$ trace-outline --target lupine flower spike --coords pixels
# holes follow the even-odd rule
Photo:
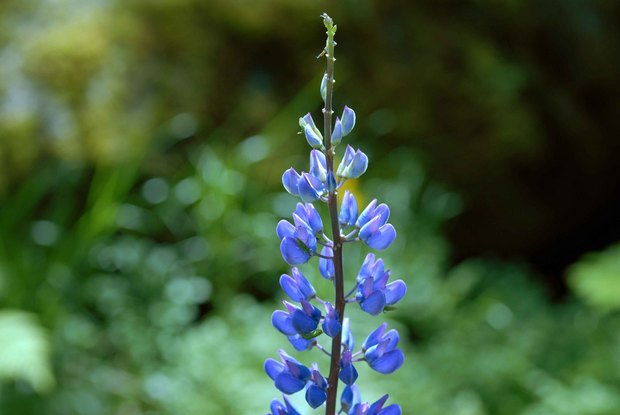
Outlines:
[[[312,408],[325,407],[325,415],[345,414],[350,415],[401,415],[400,405],[393,404],[385,406],[388,394],[373,403],[363,402],[356,382],[359,376],[356,366],[364,362],[380,374],[389,374],[401,367],[404,361],[404,353],[398,348],[399,334],[395,329],[387,330],[387,324],[383,323],[366,337],[359,352],[354,350],[355,344],[351,329],[352,321],[344,316],[346,303],[358,303],[361,309],[373,317],[390,310],[405,295],[407,288],[405,282],[399,279],[390,282],[391,270],[386,270],[382,259],[376,259],[374,252],[367,255],[356,276],[346,281],[343,266],[343,242],[361,242],[373,250],[384,250],[396,239],[396,230],[389,222],[390,210],[387,205],[373,200],[361,211],[354,194],[346,190],[339,210],[337,191],[347,180],[360,178],[368,169],[368,157],[362,151],[347,144],[335,169],[336,146],[355,129],[356,115],[353,109],[345,105],[340,116],[333,119],[332,100],[334,81],[334,38],[336,27],[330,17],[323,13],[322,18],[327,31],[327,42],[322,54],[328,60],[319,90],[324,105],[323,124],[329,126],[321,133],[310,112],[299,118],[299,125],[310,147],[308,170],[299,172],[291,167],[282,175],[282,183],[286,191],[300,200],[290,218],[283,219],[277,224],[276,232],[280,240],[280,251],[285,262],[291,266],[290,273],[281,275],[279,283],[288,300],[282,301],[283,307],[272,314],[272,324],[277,331],[284,335],[296,351],[320,350],[319,357],[329,357],[328,372],[322,372],[315,361],[308,367],[282,350],[278,352],[280,360],[266,359],[264,369],[278,390],[284,394],[282,402],[276,399],[271,402],[269,415],[300,415],[299,411],[290,403],[287,396],[303,390],[307,404]],[[329,301],[319,298],[314,287],[297,266],[310,262],[316,256],[319,273],[334,287],[335,300]],[[326,227],[314,203],[325,203],[329,212],[329,223]],[[328,348],[319,343],[325,339],[331,343]],[[338,383],[342,383],[342,393],[338,399]],[[345,292],[345,282],[351,283],[350,289]]]

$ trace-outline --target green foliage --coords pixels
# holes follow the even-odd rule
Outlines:
[[[38,323],[35,316],[23,312],[11,310],[2,310],[0,314],[0,344],[2,344],[2,352],[0,356],[0,379],[14,379],[27,382],[36,391],[42,393],[48,392],[53,386],[54,380],[51,370],[49,358],[50,350],[50,345],[45,331]]]
[[[620,307],[620,245],[614,245],[599,253],[592,253],[587,255],[577,263],[573,265],[569,273],[569,281],[576,293],[591,305],[604,311],[613,310],[618,310]]]

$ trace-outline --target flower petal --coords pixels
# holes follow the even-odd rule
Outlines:
[[[271,379],[275,381],[276,377],[284,370],[285,366],[281,363],[275,360],[275,359],[270,358],[265,360],[264,365],[264,369],[267,374]]]
[[[362,345],[362,350],[364,351],[373,346],[379,343],[380,340],[385,332],[385,330],[387,327],[387,323],[383,322],[379,327],[369,334]]]
[[[399,405],[393,404],[385,408],[380,411],[377,415],[402,415],[401,407]]]
[[[280,220],[277,225],[276,230],[276,232],[280,239],[282,239],[285,237],[291,237],[294,235],[295,227],[291,223],[286,220]]]
[[[384,310],[386,302],[385,296],[382,291],[374,291],[369,297],[359,303],[362,310],[372,315],[378,315]]]
[[[292,167],[285,171],[282,177],[282,183],[286,191],[291,194],[297,196],[299,195],[298,186],[299,181],[301,177],[296,171],[296,170]]]
[[[398,369],[403,364],[404,360],[404,356],[403,352],[399,349],[395,349],[386,353],[382,356],[371,362],[369,362],[370,367],[374,370],[380,373],[387,374],[391,373]]]
[[[288,264],[293,265],[297,265],[305,263],[311,258],[311,254],[309,253],[308,248],[301,245],[297,238],[289,237],[284,237],[281,242],[280,249],[283,258]]]
[[[333,279],[335,275],[335,270],[334,263],[332,259],[322,258],[325,257],[333,257],[333,251],[330,247],[326,246],[321,250],[321,256],[323,256],[319,258],[319,270],[322,276],[327,279]]]
[[[327,397],[326,391],[316,385],[311,384],[306,390],[305,398],[308,404],[314,409],[315,409],[322,405],[325,401]]]
[[[288,335],[293,335],[298,333],[292,324],[292,320],[290,315],[284,311],[280,310],[275,310],[272,315],[272,325],[279,331],[283,334]]]
[[[343,135],[347,135],[351,132],[355,125],[356,119],[356,114],[352,109],[345,105],[342,116],[342,131]]]
[[[384,291],[386,299],[386,305],[392,305],[399,301],[402,297],[403,298],[407,291],[407,287],[404,281],[400,280],[396,280],[386,286]]]
[[[275,385],[277,389],[286,394],[292,394],[297,392],[301,390],[305,387],[305,381],[298,378],[287,372],[282,372],[276,377],[275,381]]]
[[[393,226],[389,223],[382,226],[373,234],[365,240],[366,244],[373,249],[382,250],[386,248],[393,242],[396,237],[396,232]],[[360,231],[360,239],[361,237],[361,229]]]

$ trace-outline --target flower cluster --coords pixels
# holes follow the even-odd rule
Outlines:
[[[355,342],[350,328],[351,321],[343,316],[346,303],[357,303],[364,312],[374,316],[392,308],[406,293],[406,284],[401,280],[390,281],[391,271],[385,268],[383,261],[370,252],[361,265],[348,293],[344,294],[344,275],[342,265],[342,249],[344,244],[360,242],[375,250],[384,250],[394,241],[397,232],[389,221],[390,209],[386,204],[372,200],[360,213],[355,194],[345,190],[339,210],[337,193],[347,180],[359,178],[368,168],[368,157],[360,150],[347,145],[338,166],[334,167],[335,147],[355,128],[356,116],[352,109],[345,106],[341,116],[332,123],[331,96],[333,88],[333,38],[336,28],[328,15],[323,15],[328,37],[324,53],[328,60],[327,69],[319,90],[325,104],[323,113],[329,129],[322,134],[309,113],[299,119],[301,131],[311,147],[308,170],[299,172],[293,168],[286,170],[281,179],[287,192],[300,199],[290,220],[281,220],[276,227],[282,257],[291,267],[290,274],[280,276],[280,286],[289,299],[283,302],[283,308],[272,313],[272,325],[287,338],[296,351],[316,349],[330,357],[330,370],[327,379],[321,372],[317,363],[306,366],[280,349],[279,360],[267,359],[263,368],[278,390],[284,394],[283,401],[273,400],[270,407],[272,415],[299,415],[286,396],[304,390],[306,401],[310,407],[317,408],[325,404],[327,414],[336,414],[336,393],[339,381],[344,384],[340,399],[340,413],[351,415],[400,415],[402,409],[396,404],[385,406],[388,394],[373,403],[362,402],[356,383],[358,377],[357,364],[364,362],[379,373],[390,374],[402,366],[404,359],[403,352],[398,348],[399,334],[384,323],[368,335],[359,350],[355,351]],[[332,283],[335,289],[335,299],[333,303],[320,298],[313,286],[297,266],[308,263],[314,257],[318,258],[318,269],[321,275]],[[326,228],[318,211],[313,203],[326,203],[330,213],[330,223]],[[332,343],[329,349],[319,343],[322,334],[330,338]]]

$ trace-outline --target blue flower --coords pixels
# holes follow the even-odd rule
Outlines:
[[[316,126],[310,113],[307,113],[304,117],[299,118],[299,125],[303,130],[306,138],[309,145],[314,148],[318,148],[322,147],[323,143],[323,138],[321,133]]]
[[[356,299],[364,311],[372,315],[377,315],[383,311],[386,306],[390,306],[396,303],[406,294],[407,288],[403,280],[397,280],[388,284],[387,283],[391,274],[390,270],[384,271],[383,260],[374,261],[374,254],[368,254],[358,274],[357,280],[360,284],[356,295]]]
[[[356,119],[356,114],[352,109],[345,105],[342,116],[342,132],[343,136],[348,135],[353,129],[355,125]]]
[[[339,117],[336,117],[336,119],[334,127],[331,138],[331,142],[333,146],[334,146],[338,145],[341,141],[343,134],[342,124]]]
[[[359,216],[356,222],[356,227],[360,228],[359,237],[365,243],[372,248],[380,250],[387,248],[392,243],[396,236],[395,229],[391,224],[387,223],[390,213],[389,207],[383,203],[376,207],[377,202],[375,198],[362,212]]]
[[[323,375],[319,372],[318,365],[315,363],[312,364],[311,376],[310,381],[306,390],[305,398],[307,402],[311,407],[315,409],[324,403],[327,397],[327,389],[328,385],[327,381]]]
[[[315,149],[310,152],[310,164],[309,173],[313,176],[320,180],[321,182],[325,182],[327,178],[326,158],[324,153]]]
[[[356,200],[354,196],[350,191],[346,190],[344,194],[340,211],[339,216],[339,220],[340,224],[344,227],[348,227],[352,226],[356,223],[358,214],[358,206]]]
[[[264,364],[264,369],[267,374],[274,382],[277,389],[286,394],[293,394],[303,389],[311,376],[310,370],[305,366],[284,352],[284,350],[279,351],[281,363],[273,359],[267,359]]]
[[[294,301],[299,302],[302,300],[309,300],[317,295],[314,288],[297,267],[291,268],[292,277],[286,274],[281,275],[280,284],[284,292]]]
[[[280,332],[288,336],[293,336],[299,334],[303,336],[310,334],[317,329],[319,323],[322,315],[320,310],[305,300],[301,298],[301,308],[298,307],[286,301],[282,301],[288,312],[281,310],[276,310],[272,315],[272,325]]]
[[[342,326],[339,321],[338,313],[330,302],[325,302],[325,306],[326,312],[322,325],[323,332],[329,336],[329,337],[333,338],[341,332]]]
[[[340,365],[339,379],[344,383],[348,385],[352,385],[356,381],[358,377],[358,373],[354,366],[352,362],[352,352],[349,350],[345,350],[342,354]]]
[[[284,405],[279,401],[275,399],[271,401],[270,409],[272,413],[266,415],[301,415],[300,412],[295,409],[291,404],[287,397],[283,395]]]
[[[293,347],[298,351],[306,351],[311,349],[316,342],[315,338],[305,339],[302,335],[298,334],[287,336],[287,338]]]
[[[319,260],[319,270],[322,276],[327,279],[333,279],[335,275],[335,269],[333,259],[328,259],[333,257],[333,252],[332,248],[328,246],[324,246],[321,251],[321,256]]]
[[[342,333],[342,345],[345,346],[345,350],[353,351],[354,347],[354,338],[350,329],[350,322],[348,317],[343,318]]]
[[[367,337],[362,347],[365,359],[371,368],[376,371],[385,374],[391,373],[398,369],[404,362],[404,356],[401,350],[396,348],[399,341],[399,336],[397,330],[391,330],[386,333],[387,324],[385,322]]]
[[[389,395],[386,394],[381,398],[371,405],[367,403],[359,403],[354,405],[349,411],[347,415],[401,415],[401,409],[399,405],[393,404],[385,408],[383,406],[387,400]]]
[[[316,253],[317,242],[316,238],[312,232],[308,227],[303,225],[295,227],[286,221],[282,220],[278,224],[276,231],[278,235],[281,239],[280,250],[284,260],[291,265],[297,265],[305,263]]]
[[[305,226],[315,235],[320,235],[323,231],[323,225],[322,220],[319,214],[314,206],[310,203],[300,204],[299,202],[296,206],[296,210],[293,214],[293,219],[296,226]]]
[[[341,411],[346,413],[353,407],[361,402],[361,398],[359,390],[356,385],[345,385],[341,397]]]
[[[360,150],[355,151],[350,145],[347,145],[344,156],[339,165],[337,170],[336,175],[342,178],[349,179],[354,179],[360,177],[366,170],[368,166],[368,157]]]
[[[287,192],[295,196],[299,197],[305,202],[312,202],[317,200],[321,197],[325,190],[325,184],[318,178],[311,174],[304,172],[300,174],[293,168],[290,168],[285,171],[282,177],[282,183]]]

